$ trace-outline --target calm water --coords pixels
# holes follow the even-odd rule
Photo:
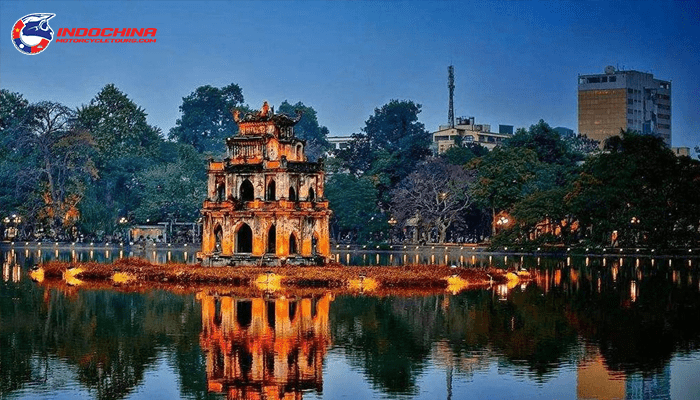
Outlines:
[[[575,257],[568,259],[497,257],[466,258],[467,265],[526,265],[536,277],[532,283],[426,296],[383,297],[319,294],[290,298],[271,295],[258,298],[231,297],[208,290],[183,294],[152,290],[141,293],[125,293],[114,290],[91,290],[61,285],[38,285],[27,278],[27,267],[48,258],[80,259],[82,253],[19,250],[0,252],[3,262],[0,286],[0,398],[112,398],[351,399],[482,399],[486,398],[569,399],[700,399],[700,277],[694,260],[594,258]],[[119,256],[118,251],[107,254],[93,250],[92,259],[109,260]],[[169,258],[189,259],[180,252]]]

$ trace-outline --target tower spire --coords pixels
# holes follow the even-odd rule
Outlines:
[[[450,128],[454,128],[455,124],[454,109],[453,101],[455,84],[454,86],[454,68],[452,64],[448,68],[448,78],[449,100],[448,121]]]

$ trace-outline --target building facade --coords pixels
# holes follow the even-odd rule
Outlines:
[[[447,126],[440,126],[438,131],[432,133],[433,141],[439,154],[443,153],[455,145],[457,137],[461,137],[464,143],[476,143],[485,147],[490,150],[494,148],[505,139],[513,136],[513,125],[499,125],[499,132],[491,132],[491,126],[488,124],[475,124],[474,117],[467,118],[463,117],[457,117],[455,127]]]
[[[620,130],[634,130],[640,133],[660,136],[670,148],[672,139],[671,120],[671,82],[654,78],[653,74],[630,70],[617,70],[611,66],[607,66],[603,74],[579,75],[578,80],[578,129],[580,133],[603,144],[606,138],[620,134]]]
[[[302,116],[293,117],[282,114],[275,114],[265,102],[261,110],[241,117],[237,111],[233,114],[239,127],[239,134],[227,139],[227,157],[222,161],[210,160],[208,170],[208,197],[203,203],[202,250],[198,256],[204,265],[304,265],[325,263],[330,255],[329,232],[329,218],[331,213],[324,195],[324,172],[322,163],[308,162],[304,152],[305,142],[295,137],[294,126]]]
[[[344,149],[348,147],[353,138],[352,136],[327,136],[326,139],[328,143],[332,145],[334,150],[339,150]]]

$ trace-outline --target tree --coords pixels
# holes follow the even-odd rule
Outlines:
[[[579,135],[568,136],[563,139],[569,148],[571,152],[575,155],[577,159],[583,159],[592,154],[597,153],[600,149],[600,142],[593,139],[589,139],[585,134],[577,134]]]
[[[135,180],[140,196],[139,204],[132,214],[137,222],[144,222],[148,219],[155,221],[173,221],[177,220],[191,222],[197,218],[201,204],[206,196],[207,187],[204,161],[194,148],[188,145],[178,144],[177,157],[171,162],[157,164],[137,174]]]
[[[488,152],[487,148],[477,143],[463,143],[461,140],[455,139],[455,146],[451,147],[440,156],[453,165],[465,165],[475,158],[485,156]],[[462,139],[459,135],[458,139]]]
[[[421,105],[410,101],[391,100],[391,101],[375,111],[366,122],[363,131],[369,139],[372,151],[383,150],[392,155],[396,155],[401,164],[396,166],[395,170],[389,172],[392,182],[397,183],[412,171],[421,160],[430,155],[429,147],[431,142],[430,134],[418,119],[418,115],[421,111]]]
[[[495,217],[497,211],[511,210],[516,203],[524,198],[526,185],[534,178],[538,164],[537,153],[531,149],[519,147],[497,147],[485,156],[472,160],[471,167],[477,171],[476,181],[472,187],[472,194],[477,202],[491,210],[492,220],[492,234],[495,234]]]
[[[365,126],[360,134],[353,134],[353,139],[347,148],[336,152],[337,156],[345,161],[348,170],[356,174],[370,176],[378,191],[378,199],[383,208],[387,208],[391,200],[389,193],[398,183],[414,170],[416,165],[430,154],[430,134],[418,120],[418,115],[421,111],[421,105],[408,101],[392,100],[383,106],[374,110],[374,114],[365,122]]]
[[[113,84],[107,84],[90,102],[88,106],[79,107],[77,115],[79,128],[89,131],[95,139],[99,152],[99,165],[102,170],[110,161],[127,156],[134,156],[151,157],[162,139],[158,128],[152,126],[147,123],[145,110],[132,101]]]
[[[597,155],[587,162],[567,198],[582,225],[588,227],[592,240],[598,244],[629,246],[643,244],[662,245],[689,245],[688,240],[697,240],[697,231],[700,218],[697,201],[700,190],[700,163],[684,157],[677,158],[660,138],[650,135],[640,135],[632,131],[627,131],[618,136],[610,138],[605,145],[608,152]],[[612,241],[613,231],[617,231],[617,241]]]
[[[326,138],[329,132],[328,128],[319,125],[316,112],[311,106],[305,106],[301,101],[293,105],[286,100],[279,106],[278,112],[288,114],[294,114],[300,110],[302,114],[301,120],[294,126],[295,136],[306,141],[305,152],[309,160],[316,160],[332,148]]]
[[[373,156],[369,139],[366,135],[355,133],[351,135],[352,139],[345,148],[342,148],[334,151],[337,158],[341,160],[341,164],[347,171],[356,176],[360,176],[370,169],[373,160]]]
[[[89,132],[75,128],[75,112],[66,106],[52,102],[41,102],[32,106],[33,120],[30,133],[24,136],[18,143],[27,150],[33,163],[22,170],[17,177],[23,184],[33,189],[33,200],[24,206],[28,219],[39,222],[45,221],[55,236],[76,223],[80,215],[78,205],[84,196],[86,186],[90,180],[97,177],[97,170],[92,159],[95,143]]]
[[[162,140],[159,129],[148,124],[145,111],[112,84],[108,84],[91,101],[89,105],[79,108],[77,115],[78,127],[89,131],[95,139],[97,145],[96,164],[100,175],[87,190],[85,201],[81,203],[80,211],[82,216],[80,223],[83,228],[90,232],[113,232],[117,226],[117,220],[137,208],[140,196],[134,178],[140,172],[148,168],[158,161]]]
[[[339,241],[345,237],[367,239],[371,237],[375,227],[369,222],[375,219],[379,222],[381,214],[377,206],[377,194],[376,189],[370,180],[366,178],[359,178],[353,175],[339,173],[331,175],[326,184],[325,195],[329,201],[329,206],[333,211],[333,224],[336,229],[336,236]]]
[[[28,101],[18,93],[12,93],[5,89],[0,89],[0,216],[6,216],[17,211],[22,205],[28,203],[28,197],[31,192],[17,177],[27,166],[29,159],[26,150],[19,146],[21,139],[31,134],[34,123],[34,114]]]
[[[415,171],[407,176],[392,194],[392,212],[403,225],[409,219],[418,216],[421,224],[425,230],[429,231],[435,227],[438,232],[438,243],[444,243],[448,229],[461,213],[469,207],[472,201],[469,191],[469,186],[473,181],[473,175],[463,167],[449,164],[440,158],[432,158],[420,164]]]
[[[575,160],[575,155],[571,152],[569,147],[559,134],[555,131],[544,121],[540,120],[537,124],[533,125],[527,130],[520,128],[516,131],[516,134],[504,141],[503,146],[511,148],[524,148],[532,150],[536,152],[539,160],[545,163],[554,163],[565,164],[570,163]]]
[[[220,88],[213,87],[209,85],[201,86],[189,95],[183,98],[182,104],[179,109],[182,115],[176,122],[175,126],[169,132],[170,138],[181,143],[193,145],[199,152],[224,153],[225,147],[225,139],[236,134],[238,129],[232,115],[231,110],[242,105],[244,100],[241,88],[234,83]]]

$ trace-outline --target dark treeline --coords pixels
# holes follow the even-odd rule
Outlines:
[[[677,157],[658,137],[622,131],[601,145],[583,136],[561,136],[542,120],[526,129],[522,128],[491,151],[475,143],[457,141],[456,145],[440,156],[433,156],[429,147],[430,135],[417,119],[421,107],[409,101],[392,101],[369,118],[362,133],[356,134],[348,147],[337,152],[332,164],[335,172],[329,179],[327,193],[334,211],[336,240],[422,243],[479,242],[489,238],[494,246],[520,245],[524,247],[548,244],[594,246],[633,246],[666,247],[697,245],[700,237],[700,162],[687,157]]]
[[[147,123],[147,112],[112,84],[108,84],[86,104],[75,110],[55,102],[30,103],[19,93],[0,90],[0,218],[5,219],[3,228],[18,228],[15,238],[19,240],[79,240],[116,241],[125,239],[128,226],[135,224],[170,222],[196,223],[206,192],[206,163],[208,158],[223,158],[225,153],[225,138],[237,134],[237,126],[231,113],[232,108],[247,110],[241,89],[236,83],[223,87],[201,86],[182,99],[181,116],[167,135],[158,128]],[[298,101],[295,105],[284,100],[277,110],[291,114],[300,109],[304,114],[296,129],[297,135],[307,141],[308,156],[318,157],[328,150],[327,128],[319,125],[314,109]],[[197,240],[191,231],[170,239],[186,241]]]
[[[334,213],[331,231],[337,243],[426,243],[491,241],[493,245],[539,246],[546,243],[593,246],[647,246],[664,247],[697,245],[700,234],[700,161],[676,156],[658,138],[625,131],[601,145],[580,136],[562,137],[543,121],[519,131],[490,152],[476,143],[457,140],[456,146],[436,157],[430,133],[419,120],[421,106],[409,100],[393,100],[375,110],[346,148],[332,151],[327,139],[328,129],[319,124],[315,109],[301,103],[282,102],[276,111],[291,114],[300,109],[304,113],[295,134],[306,141],[309,160],[325,157],[328,174],[325,194]],[[98,240],[122,240],[129,226],[137,223],[196,222],[206,193],[206,159],[224,157],[226,138],[238,133],[231,109],[250,110],[238,85],[199,87],[182,99],[181,116],[167,134],[146,122],[146,111],[110,83],[85,105],[74,109],[52,102],[29,103],[18,93],[0,90],[0,216],[5,224],[19,227],[18,239],[75,240],[82,237]],[[190,232],[183,240],[196,240]]]

